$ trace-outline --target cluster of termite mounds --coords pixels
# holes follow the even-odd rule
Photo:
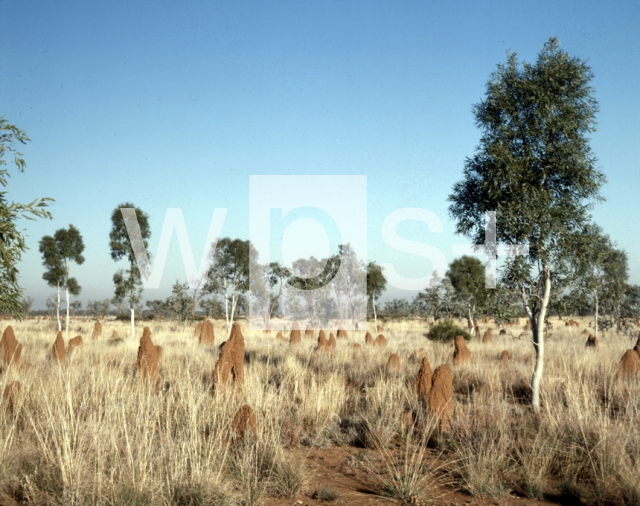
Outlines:
[[[453,377],[451,367],[447,364],[440,365],[433,372],[427,357],[422,357],[420,368],[415,380],[415,388],[422,405],[425,407],[427,414],[434,417],[438,420],[440,429],[445,431],[449,430],[450,426],[451,418],[453,414]]]
[[[379,334],[374,340],[372,336],[369,332],[366,332],[365,337],[365,343],[366,345],[383,347],[387,345],[387,341],[384,335],[383,334]]]

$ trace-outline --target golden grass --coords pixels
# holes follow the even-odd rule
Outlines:
[[[147,385],[136,375],[135,361],[143,324],[136,324],[137,340],[128,337],[129,323],[104,322],[102,340],[91,341],[92,322],[74,322],[70,335],[83,334],[84,346],[75,352],[65,369],[47,359],[56,332],[49,322],[11,322],[23,350],[23,363],[31,366],[0,375],[0,390],[16,378],[23,383],[24,395],[15,414],[0,408],[0,490],[24,504],[261,504],[267,496],[293,497],[309,492],[311,478],[302,462],[291,460],[289,448],[343,445],[367,446],[376,450],[392,473],[386,484],[428,500],[433,467],[424,461],[441,454],[448,463],[446,481],[474,496],[499,496],[515,491],[535,498],[547,493],[573,495],[595,504],[640,502],[640,385],[632,380],[619,385],[612,380],[620,357],[634,342],[613,332],[601,338],[598,350],[586,349],[580,330],[559,325],[547,341],[545,370],[542,388],[543,415],[533,415],[528,408],[528,383],[533,367],[533,349],[525,334],[520,341],[494,332],[493,344],[471,341],[472,364],[454,369],[454,412],[451,432],[433,434],[413,387],[420,360],[411,354],[424,347],[432,367],[451,362],[453,344],[430,343],[422,335],[429,329],[424,321],[400,321],[386,324],[383,332],[389,344],[385,349],[364,346],[364,331],[350,332],[348,340],[338,340],[336,352],[319,355],[314,367],[308,366],[316,341],[302,338],[302,345],[292,348],[268,335],[243,329],[246,344],[245,387],[239,392],[210,392],[210,382],[223,332],[222,323],[215,322],[216,347],[200,347],[193,335],[193,327],[167,322],[150,322],[153,342],[165,348],[157,387]],[[241,444],[234,441],[232,418],[240,405],[249,404],[258,415],[257,435]],[[407,409],[417,415],[417,432],[398,458],[391,443],[408,443],[403,414]],[[402,373],[390,375],[384,371],[390,353],[400,355]],[[509,350],[510,362],[502,363],[498,357],[503,349]],[[352,351],[354,341],[362,344],[361,351]],[[114,329],[122,339],[110,339]]]

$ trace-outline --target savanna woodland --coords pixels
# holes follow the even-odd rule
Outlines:
[[[486,265],[473,255],[457,258],[413,299],[379,300],[387,288],[383,270],[375,261],[360,259],[348,243],[329,259],[301,258],[288,268],[278,263],[261,264],[250,241],[224,237],[212,248],[207,273],[194,284],[177,280],[168,299],[143,301],[143,283],[121,209],[135,210],[145,251],[151,234],[148,215],[132,202],[115,203],[107,245],[117,266],[112,299],[90,301],[84,309],[77,298],[88,281],[72,276],[84,259],[82,232],[71,223],[40,239],[43,279],[56,292],[40,315],[31,310],[32,299],[22,292],[17,267],[26,246],[18,218],[50,219],[47,197],[25,204],[11,202],[6,183],[10,170],[26,170],[18,148],[30,138],[6,119],[0,119],[0,306],[3,315],[0,429],[0,504],[94,505],[372,504],[387,500],[402,504],[640,504],[640,288],[627,283],[627,257],[592,219],[591,208],[603,201],[600,192],[606,180],[589,145],[598,109],[588,63],[561,50],[556,39],[548,40],[533,63],[520,62],[514,52],[490,75],[483,98],[472,110],[481,138],[449,196],[450,212],[459,233],[481,248],[486,247],[486,221],[494,220],[496,250],[501,252],[495,287],[488,285]],[[252,298],[262,300],[264,330],[250,329],[246,317]],[[251,291],[250,272],[259,273],[268,289]],[[368,328],[343,329],[364,316]],[[297,296],[284,296],[290,284],[301,285]],[[335,276],[339,265],[348,265],[348,276]],[[320,266],[327,266],[318,277],[307,276]],[[366,281],[366,289],[351,281],[359,276]]]

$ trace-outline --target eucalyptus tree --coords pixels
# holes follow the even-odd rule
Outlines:
[[[371,260],[367,265],[366,274],[366,289],[368,298],[372,308],[374,319],[374,328],[377,333],[377,319],[376,302],[379,297],[386,289],[387,282],[383,274],[381,266]]]
[[[140,271],[137,265],[135,253],[129,237],[121,209],[126,208],[133,208],[139,225],[143,246],[149,259],[148,244],[151,233],[148,214],[137,208],[130,201],[116,206],[111,215],[111,228],[109,236],[109,242],[111,257],[116,262],[123,259],[129,262],[128,270],[121,269],[116,272],[113,277],[115,292],[113,303],[117,306],[128,303],[130,311],[131,331],[131,337],[135,338],[135,307],[140,302],[142,294],[142,280]]]
[[[594,335],[598,338],[598,328],[601,300],[605,303],[606,308],[611,316],[619,318],[621,305],[625,290],[628,272],[626,253],[615,248],[610,239],[599,226],[589,224],[583,230],[581,234],[577,235],[574,247],[574,255],[576,259],[576,283],[578,291],[583,291],[592,301],[594,309]]]
[[[479,259],[474,257],[466,255],[452,261],[446,274],[446,276],[451,283],[460,302],[465,306],[467,317],[471,325],[471,335],[475,329],[474,319],[478,311],[482,311],[485,307],[487,303],[489,294],[485,284],[485,267]]]
[[[257,252],[248,240],[232,239],[227,237],[219,240],[212,247],[212,262],[207,272],[207,279],[204,289],[206,293],[215,294],[224,299],[226,327],[229,335],[240,298],[249,290],[250,282],[250,269],[253,262],[257,262]]]
[[[485,242],[485,217],[488,212],[496,212],[496,242],[515,249],[524,244],[529,248],[529,255],[506,259],[503,281],[519,292],[523,306],[531,322],[536,360],[532,378],[532,407],[537,413],[540,409],[540,387],[544,364],[544,325],[553,284],[570,272],[574,256],[571,246],[574,237],[590,220],[589,211],[595,202],[602,200],[599,191],[606,178],[598,168],[589,144],[589,136],[595,129],[595,116],[598,108],[590,82],[593,77],[590,67],[583,61],[559,49],[559,40],[552,38],[544,44],[534,64],[519,64],[515,53],[508,54],[507,63],[499,65],[488,81],[485,98],[473,108],[477,126],[483,131],[475,154],[465,162],[463,179],[454,185],[450,200],[450,213],[456,222],[456,232],[468,237],[476,246]]]
[[[36,218],[52,218],[51,213],[45,209],[53,200],[49,198],[36,199],[27,204],[8,201],[7,191],[0,191],[0,257],[0,314],[9,314],[21,318],[23,314],[21,300],[23,291],[19,285],[18,279],[19,271],[17,266],[21,259],[22,255],[27,249],[24,231],[18,228],[17,224],[20,218],[32,220]],[[26,133],[8,122],[4,117],[0,115],[0,186],[6,188],[8,184],[9,172],[6,157],[11,156],[18,171],[23,173],[26,166],[23,156],[17,149],[17,144],[25,144],[30,140]]]
[[[267,274],[267,282],[270,292],[270,300],[268,306],[268,315],[267,322],[273,318],[274,313],[281,298],[284,288],[291,277],[289,270],[278,262],[271,262],[268,267]],[[271,291],[277,287],[277,291],[274,295]]]
[[[78,229],[70,224],[68,229],[58,229],[53,236],[45,236],[40,240],[39,249],[46,269],[43,278],[49,285],[57,289],[57,316],[58,330],[61,330],[60,311],[60,291],[64,288],[66,296],[66,321],[65,328],[67,335],[69,330],[70,295],[76,296],[80,294],[81,288],[76,279],[70,276],[70,268],[72,261],[79,265],[85,261],[83,255],[84,245],[82,237]]]

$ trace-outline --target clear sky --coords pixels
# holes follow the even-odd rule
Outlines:
[[[629,256],[631,282],[640,284],[640,8],[638,2],[495,1],[313,2],[66,1],[0,0],[0,115],[27,132],[33,141],[23,148],[28,171],[13,175],[8,197],[20,203],[44,196],[55,198],[52,221],[24,222],[30,249],[21,263],[21,283],[41,308],[52,289],[45,285],[38,247],[39,239],[73,223],[86,239],[85,264],[72,270],[83,288],[80,300],[109,298],[113,295],[112,275],[119,266],[109,257],[108,238],[111,211],[121,202],[131,201],[150,215],[152,232],[150,251],[155,255],[167,207],[182,207],[197,265],[214,208],[228,208],[222,236],[249,238],[249,179],[251,175],[365,175],[367,179],[367,254],[370,261],[393,262],[398,273],[408,277],[424,277],[433,267],[427,259],[392,249],[382,239],[381,226],[386,215],[405,207],[424,208],[436,214],[443,224],[443,233],[431,233],[423,222],[403,222],[397,229],[402,236],[441,248],[450,262],[452,245],[467,242],[454,234],[446,199],[480,138],[470,109],[483,97],[488,75],[506,60],[506,50],[517,51],[520,59],[532,62],[548,37],[558,36],[563,50],[590,62],[600,113],[591,145],[608,180],[602,192],[607,200],[593,211],[595,220]],[[176,279],[187,280],[179,250],[174,238],[160,289],[145,292],[146,300],[165,297]],[[413,295],[390,289],[388,296]]]

